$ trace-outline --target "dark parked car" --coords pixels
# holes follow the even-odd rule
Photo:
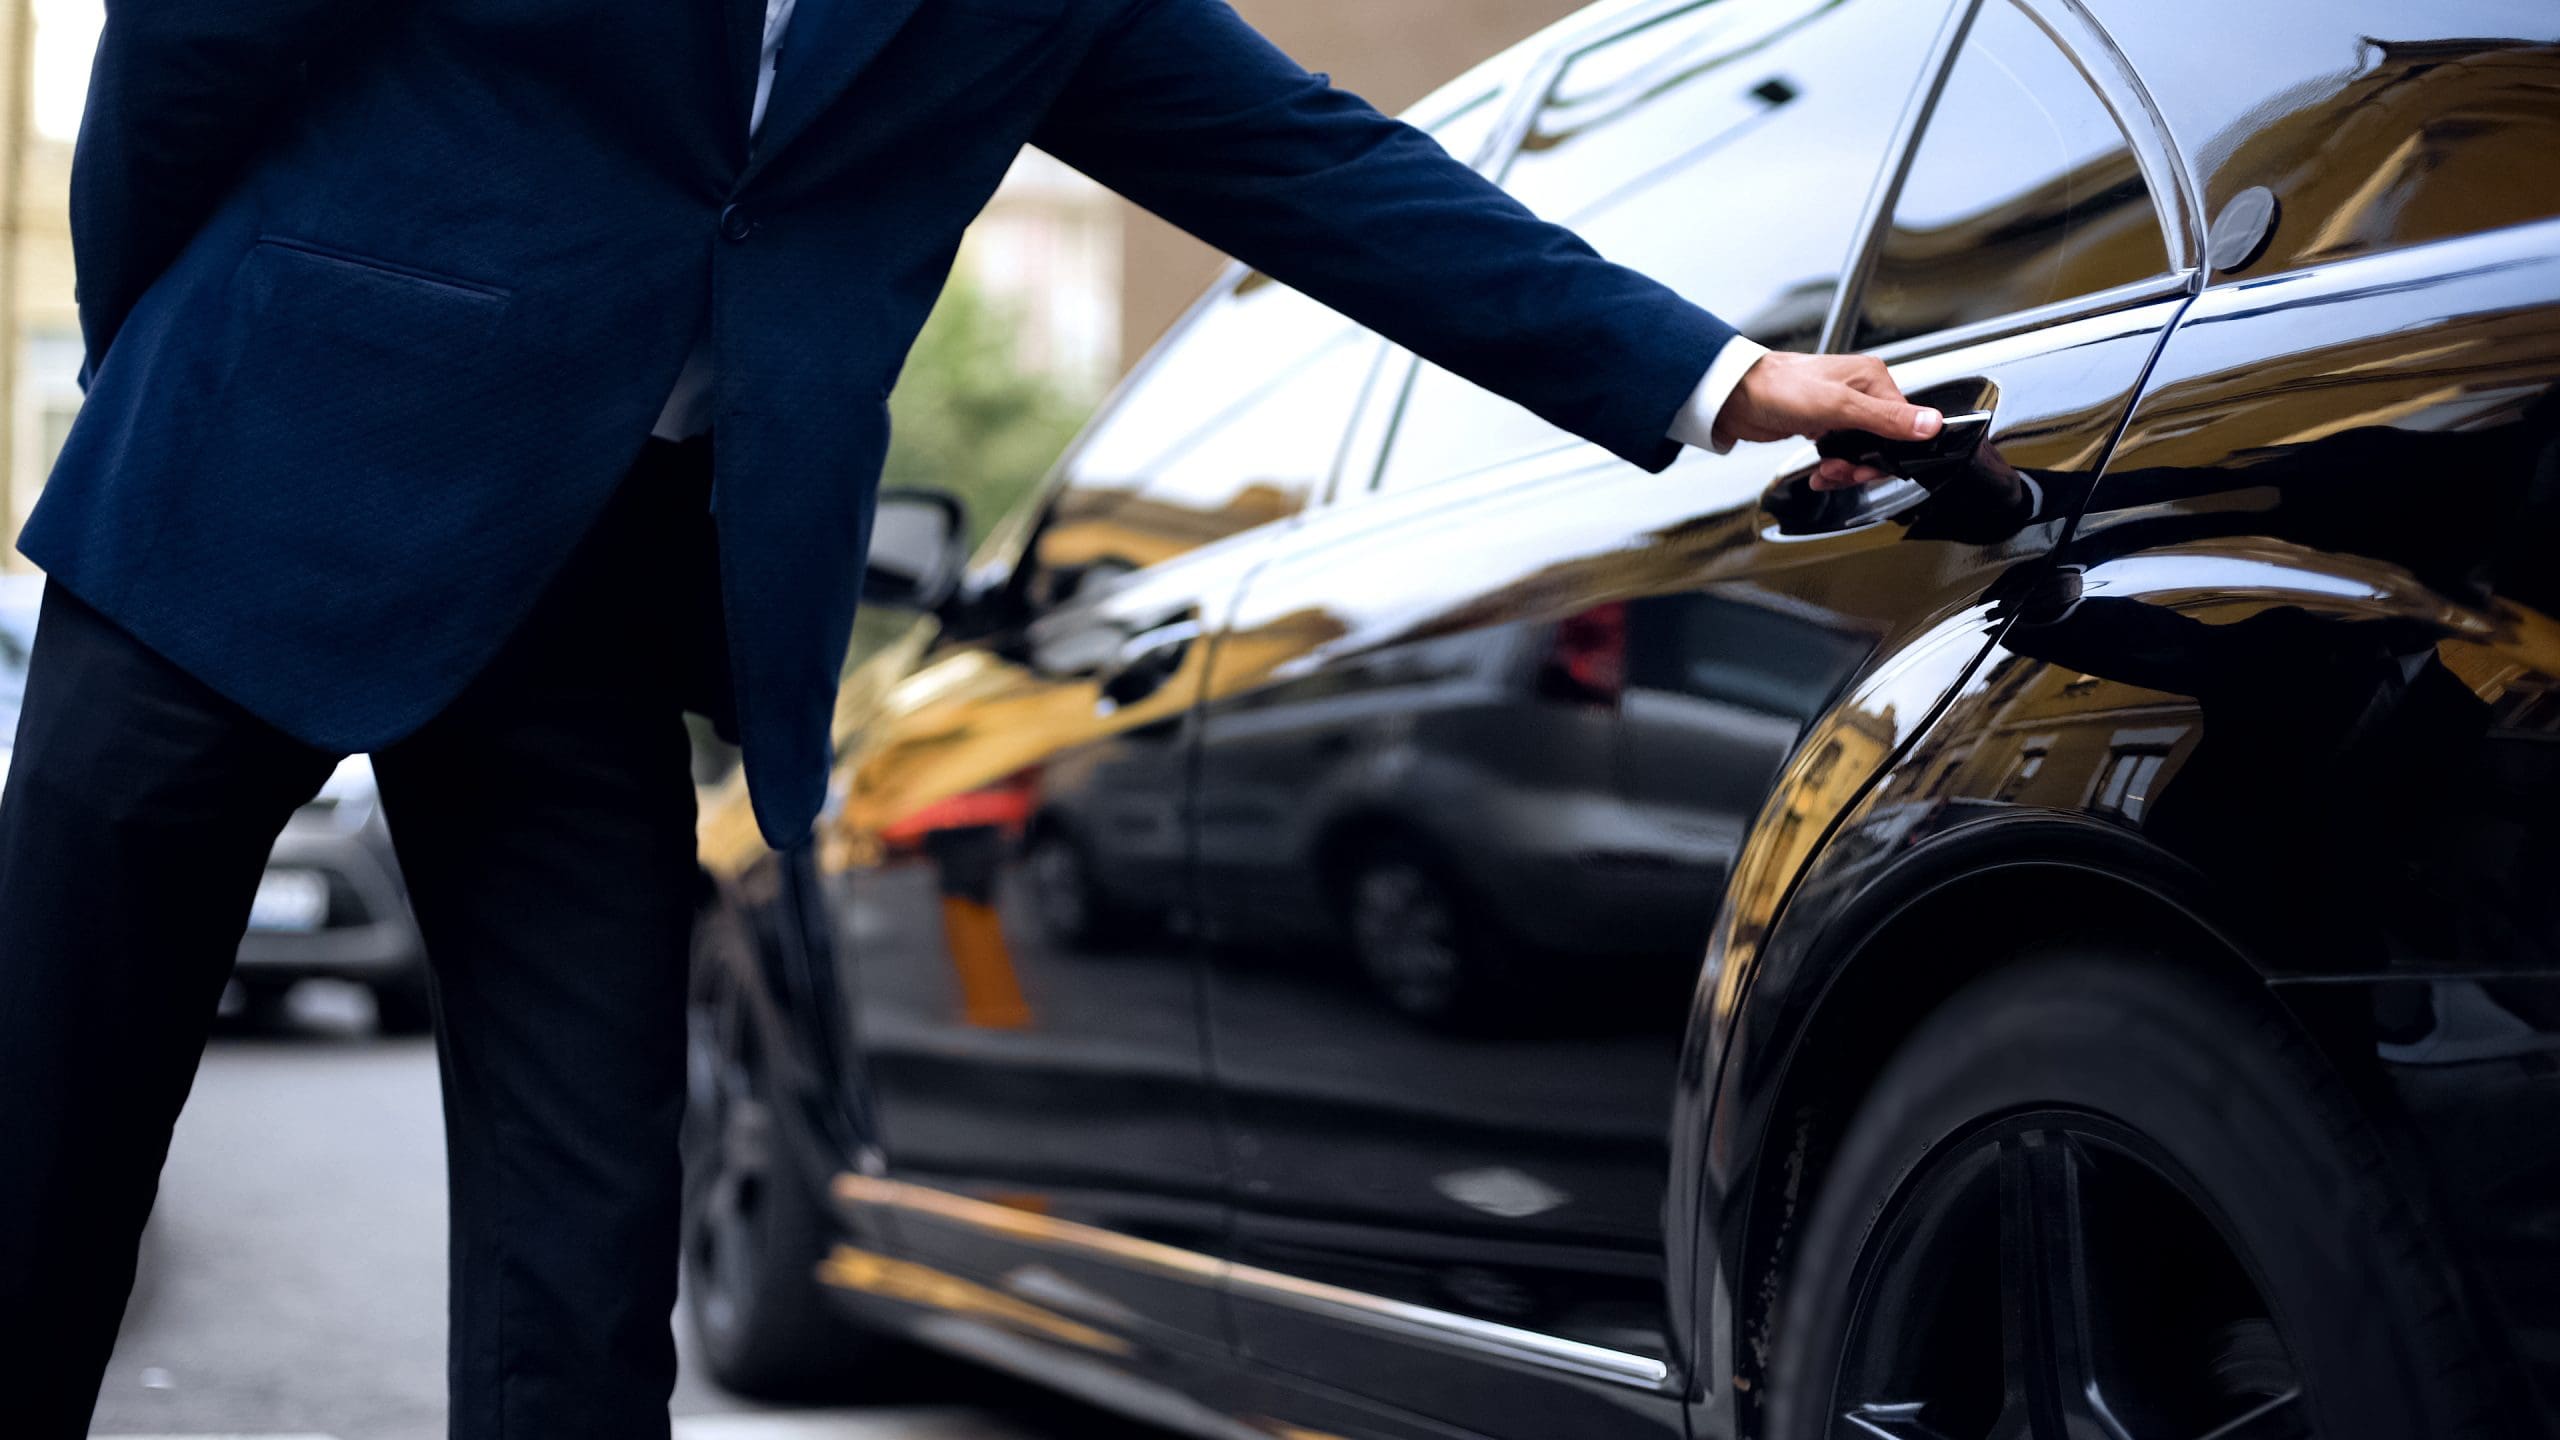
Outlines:
[[[925,1341],[1192,1434],[1229,1437],[1839,1437],[2420,1440],[2560,1436],[2560,18],[2541,0],[1638,0],[1601,6],[1445,90],[1418,118],[1529,203],[1777,345],[1871,351],[1949,412],[1989,411],[1988,436],[1856,493],[1809,489],[1810,444],[1692,453],[1661,477],[1620,464],[1256,274],[1230,275],[1146,362],[1036,500],[963,564],[947,501],[885,499],[874,598],[914,619],[845,689],[836,804],[813,848],[767,854],[733,793],[714,803],[695,1026],[689,1293],[716,1374],[750,1391],[895,1370],[884,1344]]]

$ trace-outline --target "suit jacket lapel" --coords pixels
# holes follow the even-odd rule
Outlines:
[[[818,117],[887,44],[924,0],[803,0],[786,39],[774,87],[748,169],[750,176],[764,167]]]

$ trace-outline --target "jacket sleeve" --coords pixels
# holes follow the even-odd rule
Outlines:
[[[1034,143],[1165,219],[1441,365],[1638,464],[1660,470],[1679,453],[1672,425],[1734,330],[1653,280],[1605,261],[1569,230],[1546,223],[1421,134],[1302,69],[1218,0],[1132,0],[1086,53]]]
[[[84,385],[137,301],[170,265],[254,157],[280,111],[304,81],[304,63],[352,16],[383,4],[358,0],[108,0],[71,175],[71,216],[85,352]]]

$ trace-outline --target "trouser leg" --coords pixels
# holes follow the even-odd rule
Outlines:
[[[10,1416],[0,1430],[43,1439],[84,1435],[133,1276],[140,1234],[270,847],[291,812],[323,784],[336,758],[297,743],[201,685],[55,585],[44,600],[6,791],[0,795],[0,1397]]]
[[[698,881],[688,746],[669,653],[669,527],[701,516],[643,469],[501,657],[452,708],[413,738],[375,756],[384,804],[434,970],[451,1189],[451,1433],[460,1440],[664,1437],[676,1365],[670,1327],[676,1286],[686,974]]]

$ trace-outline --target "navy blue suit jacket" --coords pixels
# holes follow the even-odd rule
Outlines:
[[[973,219],[1026,141],[1412,349],[1643,465],[1669,463],[1671,421],[1731,332],[1718,320],[1543,223],[1420,136],[1299,68],[1218,0],[832,0],[793,33],[760,137],[747,140],[758,0],[110,0],[74,173],[73,220],[90,375],[89,397],[20,545],[58,581],[223,694],[309,744],[346,752],[382,748],[430,719],[490,659],[633,462],[707,314],[718,358],[715,502],[737,716],[760,821],[776,844],[804,837],[824,797],[833,699],[856,605],[888,426],[883,401]]]

